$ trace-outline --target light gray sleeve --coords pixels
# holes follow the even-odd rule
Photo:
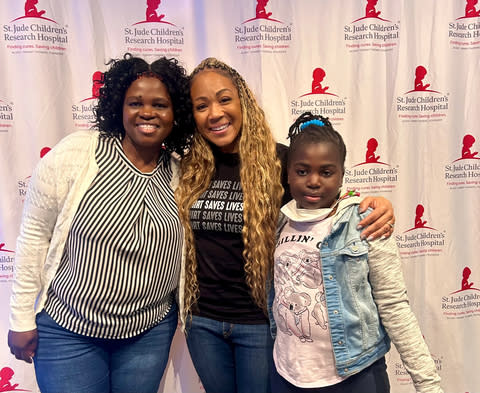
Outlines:
[[[418,392],[440,393],[444,391],[440,388],[440,377],[437,372],[436,367],[421,333],[417,320],[410,307],[403,275],[399,253],[393,235],[389,238],[384,240],[375,240],[370,242],[369,257],[369,279],[371,283],[374,298],[377,305],[382,322],[390,338],[398,351],[406,369],[410,375]]]

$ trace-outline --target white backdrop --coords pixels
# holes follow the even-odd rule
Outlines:
[[[444,383],[446,393],[480,393],[480,375],[476,361],[480,352],[480,266],[478,259],[480,224],[480,114],[480,6],[464,0],[270,0],[265,6],[265,12],[257,14],[256,0],[165,0],[153,5],[158,19],[146,21],[146,0],[39,0],[27,16],[24,0],[0,0],[0,244],[0,371],[6,366],[15,372],[8,382],[18,390],[37,391],[32,367],[15,360],[7,348],[8,302],[15,257],[15,243],[21,215],[23,198],[32,169],[44,153],[70,132],[89,127],[96,91],[91,75],[106,70],[105,62],[128,51],[152,61],[160,55],[177,57],[190,72],[201,59],[213,55],[232,65],[243,75],[262,103],[277,139],[283,143],[291,120],[306,110],[327,115],[346,140],[348,150],[345,185],[359,189],[363,195],[383,194],[394,203],[396,215],[395,235],[402,257],[411,302]],[[203,392],[201,385],[193,369],[181,334],[177,331],[168,368],[160,389],[169,392]],[[393,393],[414,392],[411,382],[394,350],[387,357]]]

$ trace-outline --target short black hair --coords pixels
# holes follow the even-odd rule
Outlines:
[[[328,119],[320,115],[314,115],[310,112],[305,112],[300,115],[290,127],[288,133],[288,137],[290,140],[290,145],[288,153],[287,167],[290,167],[290,159],[298,148],[307,144],[314,143],[331,143],[338,149],[343,169],[346,156],[346,147],[342,137],[333,127]]]
[[[123,123],[123,105],[126,92],[132,83],[143,73],[150,73],[160,79],[165,85],[171,97],[175,122],[171,134],[164,140],[165,149],[169,152],[175,152],[182,156],[189,149],[194,130],[188,79],[186,70],[180,65],[177,59],[162,57],[149,65],[145,60],[126,53],[122,59],[113,59],[108,62],[109,68],[104,74],[103,82],[97,104],[94,109],[95,120],[94,125],[103,135],[123,138],[125,134]]]

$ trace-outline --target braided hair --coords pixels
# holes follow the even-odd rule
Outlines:
[[[326,118],[320,115],[314,115],[310,112],[305,112],[298,117],[289,129],[287,138],[290,139],[290,144],[288,156],[287,166],[290,166],[290,157],[292,157],[298,148],[307,144],[316,143],[332,143],[338,150],[340,155],[340,159],[342,163],[342,168],[343,170],[346,156],[346,147],[342,137],[333,127],[328,118]]]
[[[256,304],[266,312],[266,289],[268,278],[271,274],[273,257],[275,246],[275,232],[283,191],[281,183],[281,165],[276,154],[276,144],[263,111],[242,76],[233,68],[214,58],[207,58],[196,67],[190,76],[191,84],[197,75],[205,71],[216,72],[230,79],[238,92],[242,114],[242,124],[239,140],[240,174],[243,197],[243,211],[244,225],[242,230],[244,267],[246,280],[251,295]],[[184,310],[187,315],[191,313],[199,298],[199,286],[197,278],[197,264],[195,250],[195,243],[189,213],[191,207],[208,187],[215,172],[215,161],[211,144],[197,132],[195,132],[191,149],[182,162],[182,171],[180,185],[175,194],[182,223],[185,229],[186,247],[185,290]]]

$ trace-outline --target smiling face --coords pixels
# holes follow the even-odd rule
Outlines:
[[[173,108],[170,96],[166,87],[158,78],[152,77],[140,77],[133,82],[127,90],[125,94],[123,108],[123,125],[125,130],[125,134],[122,145],[126,155],[134,164],[135,157],[151,157],[155,164],[160,154],[160,150],[163,142],[172,130],[174,118]]]
[[[198,132],[207,140],[218,147],[222,151],[226,153],[231,153],[238,152],[238,145],[242,124],[242,113],[240,100],[237,89],[230,78],[216,71],[207,69],[198,73],[194,78],[192,82],[190,92],[193,105],[193,114]]]
[[[288,169],[288,180],[292,197],[296,200],[298,208],[309,209],[329,208],[333,204],[337,197],[342,184],[343,174],[343,166],[338,147],[329,142],[321,142],[319,143],[307,143],[302,146],[298,146],[290,158]]]

